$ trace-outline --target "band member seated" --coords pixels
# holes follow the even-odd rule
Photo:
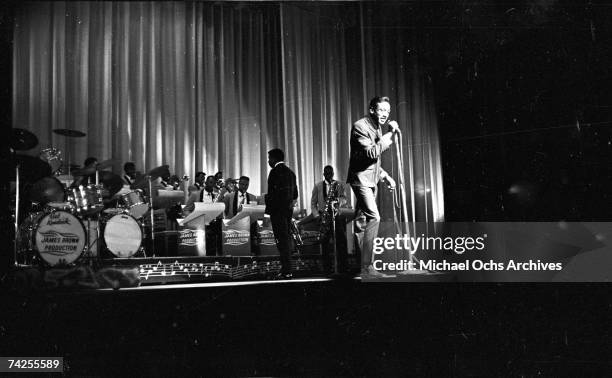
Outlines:
[[[188,192],[190,196],[193,192],[198,192],[203,189],[205,180],[207,175],[203,172],[197,172],[195,175],[194,180],[194,184],[188,187]]]
[[[219,187],[219,195],[221,199],[228,193],[232,193],[236,191],[237,185],[236,181],[232,178],[228,178],[224,180],[222,180],[222,183],[218,181],[217,184],[218,189]]]
[[[181,189],[181,185],[184,180],[185,179],[181,179],[178,175],[171,175],[167,183],[167,184],[172,188],[168,190],[179,190]]]
[[[250,178],[246,176],[241,176],[238,182],[238,190],[225,193],[225,194],[220,200],[225,203],[225,214],[226,218],[230,218],[234,217],[237,213],[241,211],[243,205],[257,200],[256,196],[247,192],[250,182]]]
[[[126,162],[123,167],[124,171],[124,174],[122,178],[123,180],[124,185],[131,185],[135,182],[136,178],[136,168],[134,163],[132,162]]]
[[[219,202],[219,192],[216,186],[216,182],[214,176],[208,176],[205,181],[204,188],[200,191],[191,193],[189,197],[183,210],[183,215],[186,216],[193,211],[195,207],[194,203],[199,202],[210,203]]]
[[[332,243],[332,211],[341,207],[348,207],[348,202],[346,196],[345,186],[342,182],[334,180],[334,169],[329,165],[325,167],[323,172],[324,180],[316,183],[312,191],[311,204],[312,215],[320,226],[320,230],[322,234],[322,246],[324,269],[327,273],[332,273],[332,263],[334,247]],[[335,216],[335,234],[336,250],[338,254],[338,272],[346,272],[348,268],[347,258],[346,227],[345,219],[339,216]]]
[[[219,196],[219,192],[216,186],[216,182],[214,176],[207,176],[203,188],[200,192],[195,192],[191,193],[183,210],[183,216],[186,216],[195,210],[195,202],[211,203],[221,202],[221,198]],[[221,235],[221,222],[222,214],[218,218],[210,222],[206,227],[206,255],[216,255],[221,253],[221,244],[222,240]]]

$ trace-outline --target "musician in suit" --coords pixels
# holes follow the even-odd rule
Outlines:
[[[373,244],[379,230],[380,217],[376,202],[377,185],[380,180],[386,180],[390,189],[395,189],[395,182],[381,166],[380,158],[383,152],[387,150],[393,142],[392,136],[399,128],[397,122],[388,120],[391,108],[389,98],[377,96],[370,100],[369,109],[369,114],[355,122],[352,127],[350,137],[350,156],[347,183],[351,186],[356,198],[356,219],[365,219],[365,227],[361,227],[359,222],[356,223],[358,233],[362,233],[361,237],[358,237],[364,272],[371,277],[387,277],[387,275],[374,269],[372,265]],[[383,128],[387,127],[387,132],[383,135]]]
[[[194,180],[194,184],[188,187],[188,192],[190,196],[193,192],[198,192],[203,189],[205,180],[207,175],[203,172],[197,172],[195,175]]]
[[[281,263],[281,271],[277,278],[292,279],[290,260],[290,255],[293,249],[290,233],[290,226],[292,218],[293,209],[298,197],[298,192],[295,173],[284,163],[284,152],[280,149],[276,148],[268,151],[268,164],[272,169],[269,174],[268,179],[268,188],[265,200],[266,206],[265,213],[270,215],[272,227],[276,240],[277,247],[279,251]]]
[[[224,180],[222,186],[218,181],[217,186],[219,189],[219,195],[222,199],[226,194],[235,192],[237,189],[237,184],[235,179],[232,178],[228,178]]]
[[[195,210],[195,202],[211,203],[221,202],[222,198],[219,197],[219,193],[214,176],[207,176],[202,190],[191,193],[183,210],[183,216],[186,216]],[[206,227],[206,255],[217,255],[221,250],[221,215],[220,217],[210,222]]]
[[[311,210],[318,223],[325,222],[319,229],[323,232],[322,239],[322,245],[324,272],[328,273],[332,273],[332,260],[334,247],[332,243],[331,215],[327,210],[328,200],[337,199],[337,208],[346,207],[348,203],[345,192],[345,188],[344,183],[334,180],[334,171],[332,166],[329,165],[325,167],[323,172],[324,180],[316,183],[312,191],[311,204]],[[340,216],[335,217],[335,235],[336,251],[338,254],[338,272],[346,272],[348,268],[348,255],[346,239],[346,225],[345,220]]]
[[[343,207],[347,204],[347,200],[345,192],[345,187],[342,182],[334,180],[334,171],[332,166],[326,165],[323,172],[324,180],[316,183],[314,188],[313,188],[311,200],[311,208],[312,214],[317,218],[325,208],[327,200],[327,195],[332,185],[337,185],[337,198],[339,202],[339,206]]]
[[[247,192],[250,182],[250,178],[246,176],[239,177],[238,186],[238,191],[228,192],[223,196],[222,200],[225,204],[225,214],[226,218],[230,218],[234,217],[237,213],[241,211],[244,204],[249,204],[249,202],[256,201],[257,197],[254,195]]]
[[[220,202],[219,193],[219,189],[215,185],[215,181],[213,176],[208,176],[205,181],[205,185],[203,189],[199,194],[199,202],[209,203]]]
[[[124,174],[122,178],[123,180],[123,184],[126,185],[130,186],[135,182],[136,176],[136,168],[134,163],[132,162],[126,162],[123,167],[124,171]]]
[[[216,186],[216,181],[214,176],[207,176],[204,185],[203,189],[199,191],[195,191],[190,194],[183,210],[183,215],[186,216],[190,213],[195,209],[195,202],[199,202],[210,203],[219,202],[219,192]]]

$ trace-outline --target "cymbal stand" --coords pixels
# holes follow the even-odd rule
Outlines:
[[[15,214],[15,220],[14,229],[15,227],[14,236],[14,266],[19,266],[17,259],[18,245],[19,221],[19,217],[20,195],[20,167],[18,163],[16,166],[16,191]]]
[[[68,138],[65,138],[65,146],[67,159],[68,171],[68,175],[71,176],[71,157],[69,145],[68,140]]]
[[[95,225],[95,239],[92,240],[91,236],[91,217],[87,217],[87,230],[86,235],[87,247],[86,258],[90,266],[94,267],[97,262],[96,258],[100,255],[100,218],[98,213],[97,218],[98,218]]]
[[[331,241],[333,246],[334,262],[334,275],[339,275],[338,266],[337,244],[336,235],[336,218],[337,214],[336,205],[338,201],[335,200],[331,202],[331,216],[332,214],[331,221],[332,225],[331,230]]]
[[[148,181],[149,189],[149,201],[150,209],[151,233],[151,243],[152,257],[155,257],[155,241],[154,220],[154,212],[152,200],[153,196],[152,187],[152,179],[150,176]]]

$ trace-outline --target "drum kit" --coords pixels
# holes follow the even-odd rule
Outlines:
[[[108,160],[82,168],[75,165],[63,163],[61,151],[53,147],[42,149],[38,157],[14,154],[11,162],[12,170],[9,180],[15,181],[15,241],[14,256],[16,265],[40,264],[52,267],[72,265],[85,262],[94,263],[101,255],[100,251],[108,251],[115,258],[129,258],[144,252],[144,218],[152,207],[141,189],[132,190],[123,187],[123,181],[119,175],[103,170],[112,166],[116,160]],[[16,151],[30,150],[39,144],[37,137],[27,130],[14,128],[11,137],[11,150]],[[83,138],[86,134],[76,130],[54,129],[54,133],[70,138]],[[95,183],[78,186],[79,180],[73,181],[73,177],[95,177]],[[20,218],[20,208],[26,215]]]

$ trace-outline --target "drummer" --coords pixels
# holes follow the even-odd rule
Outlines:
[[[86,175],[75,176],[74,182],[69,187],[77,187],[80,185],[86,186],[92,184],[96,184],[96,177],[95,170],[98,163],[98,159],[94,157],[89,157],[84,160],[83,168],[78,171],[91,172],[93,169],[93,173]]]
[[[124,185],[128,185],[129,186],[133,184],[135,182],[136,178],[136,167],[134,162],[126,162],[123,167],[124,171],[123,180]]]

